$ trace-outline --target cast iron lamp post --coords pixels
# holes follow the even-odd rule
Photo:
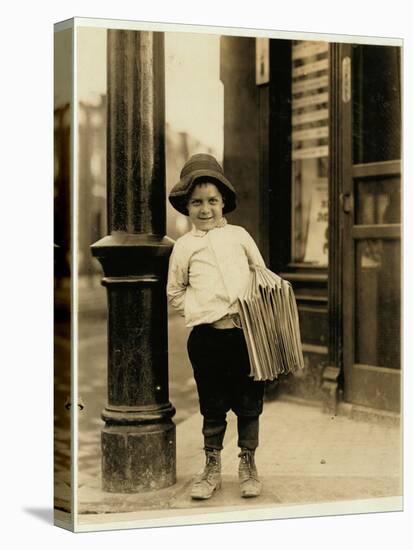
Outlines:
[[[168,380],[166,280],[168,261],[173,242],[166,237],[164,103],[164,50],[163,33],[108,30],[107,63],[108,106],[107,115],[107,177],[108,235],[92,245],[92,253],[101,263],[104,273],[102,284],[107,288],[108,312],[108,403],[102,414],[106,426],[102,429],[102,463],[103,489],[112,492],[141,492],[160,489],[174,484],[176,480],[175,426],[172,420],[175,410],[169,401]]]

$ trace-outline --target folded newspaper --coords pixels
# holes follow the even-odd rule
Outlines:
[[[266,268],[255,266],[251,272],[251,280],[244,296],[238,299],[239,313],[247,344],[251,367],[250,375],[257,381],[268,380],[273,380],[281,374],[286,374],[304,367],[297,306],[291,284]]]

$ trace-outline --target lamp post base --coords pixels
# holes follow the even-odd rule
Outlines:
[[[170,420],[161,423],[151,424],[144,424],[136,426],[124,425],[105,426],[101,433],[102,455],[103,490],[108,492],[137,493],[152,491],[169,487],[176,483],[176,432],[174,423]]]

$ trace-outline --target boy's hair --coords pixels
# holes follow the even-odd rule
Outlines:
[[[189,190],[187,198],[187,202],[189,201],[196,186],[200,185],[204,185],[211,184],[215,185],[222,196],[224,203],[226,202],[227,194],[228,194],[224,186],[217,180],[211,177],[205,176],[198,178],[194,180],[190,190]]]

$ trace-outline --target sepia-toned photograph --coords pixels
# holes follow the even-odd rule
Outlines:
[[[76,18],[55,24],[54,43],[54,524],[76,532],[130,528],[397,511],[403,510],[401,309],[402,283],[402,39],[369,37]]]

